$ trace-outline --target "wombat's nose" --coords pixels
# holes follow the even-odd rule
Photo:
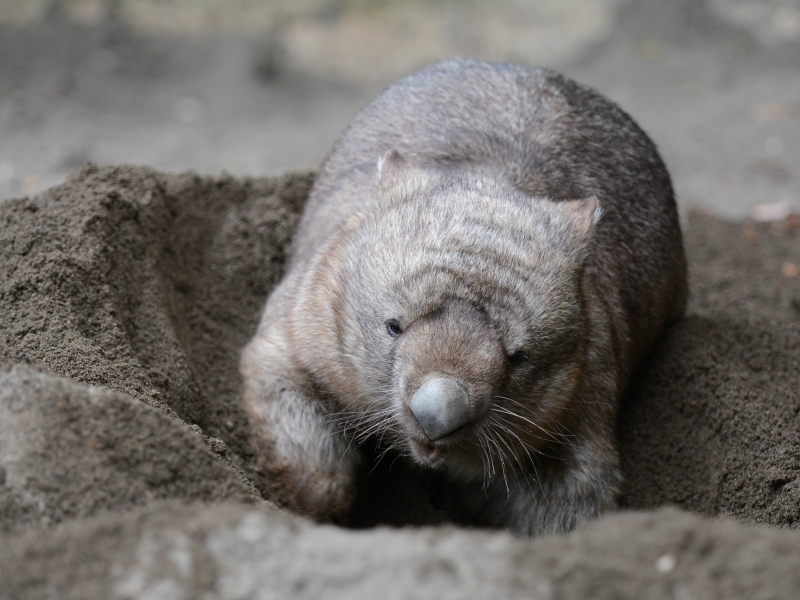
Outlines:
[[[453,431],[470,421],[470,408],[469,399],[466,389],[456,379],[447,377],[437,377],[427,381],[415,392],[410,403],[410,409],[422,427],[429,439],[436,440]]]

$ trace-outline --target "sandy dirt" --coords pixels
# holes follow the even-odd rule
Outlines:
[[[797,566],[800,544],[796,533],[740,526],[728,521],[709,521],[670,509],[647,513],[620,513],[589,524],[569,536],[519,540],[507,534],[443,528],[393,530],[385,528],[355,533],[329,527],[317,527],[279,512],[231,503],[214,506],[184,505],[174,501],[156,504],[121,515],[105,515],[66,524],[45,537],[34,531],[0,547],[0,577],[10,598],[200,598],[284,600],[353,599],[384,598],[388,600],[415,598],[443,600],[479,599],[540,600],[700,599],[787,600],[795,597],[800,584]]]
[[[690,216],[684,229],[690,272],[691,299],[686,319],[667,333],[634,383],[620,420],[620,439],[627,482],[624,504],[636,508],[654,507],[667,502],[704,514],[795,528],[800,518],[800,326],[800,219],[769,225],[725,223],[698,212]]]
[[[133,514],[128,509],[158,500],[222,502],[234,521],[252,509],[235,508],[268,489],[253,468],[247,444],[247,423],[238,403],[237,352],[253,332],[264,298],[281,273],[287,245],[313,178],[308,172],[268,180],[169,175],[138,167],[89,167],[74,174],[68,182],[39,196],[0,204],[0,358],[3,364],[0,404],[0,497],[5,546],[24,553],[7,564],[28,564],[24,552],[51,557],[59,544],[93,544],[94,532],[145,570],[150,569],[131,548],[156,542],[131,526],[138,519],[161,519],[158,507]],[[692,292],[687,318],[669,330],[639,373],[619,419],[620,439],[626,483],[621,503],[624,508],[649,510],[668,504],[710,517],[793,530],[800,524],[800,227],[797,216],[774,224],[726,223],[702,213],[691,213],[685,224]],[[727,542],[718,527],[730,532],[734,551],[754,535],[768,541],[758,557],[800,556],[797,535],[760,528],[757,534],[675,513],[603,518],[590,531],[541,545],[575,544],[581,560],[599,570],[594,585],[602,587],[602,560],[576,541],[589,534],[597,542],[626,523],[627,533],[609,546],[626,557],[624,570],[647,588],[655,557],[633,553],[625,540],[644,543],[653,528],[668,537],[675,522],[710,539],[711,549],[691,569],[692,577],[711,577],[712,562],[729,565],[719,553]],[[425,482],[397,464],[392,472],[382,468],[363,480],[361,507],[353,525],[435,523],[443,518],[427,501]],[[464,533],[489,546],[506,534]],[[99,557],[100,583],[119,579]],[[13,581],[22,586],[34,574],[17,565]],[[194,540],[194,516],[175,524]],[[541,564],[548,577],[559,571],[560,557]],[[214,559],[220,571],[213,584],[221,587],[226,566]],[[69,572],[69,586],[89,585]],[[41,569],[48,559],[30,560],[30,569]],[[399,539],[415,540],[415,533],[398,533]],[[764,597],[785,597],[770,587]],[[279,528],[308,527],[281,521]],[[136,592],[119,597],[143,597],[145,587]],[[742,579],[731,571],[725,584]],[[332,534],[323,527],[319,545]],[[206,514],[201,507],[186,515]]]
[[[46,525],[93,514],[101,510],[123,510],[164,498],[195,498],[206,501],[232,500],[249,501],[261,498],[236,471],[227,467],[191,428],[125,395],[99,387],[86,388],[73,381],[17,366],[0,372],[0,452],[4,482],[0,489],[0,530],[17,531],[38,524]]]

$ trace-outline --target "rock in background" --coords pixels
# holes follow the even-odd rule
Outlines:
[[[669,168],[681,207],[701,206],[727,218],[743,218],[759,203],[800,209],[800,45],[800,0],[392,0],[0,0],[0,200],[38,192],[60,183],[86,160],[102,164],[147,164],[164,171],[230,172],[236,176],[277,175],[289,169],[317,167],[349,120],[389,82],[431,62],[461,56],[548,66],[591,86],[620,104],[654,140]]]

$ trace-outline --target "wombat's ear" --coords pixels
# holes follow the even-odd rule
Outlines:
[[[384,187],[389,187],[401,180],[406,178],[411,167],[408,161],[396,150],[391,150],[378,159],[377,165],[378,179],[379,186]]]
[[[595,195],[587,198],[579,200],[564,201],[559,203],[563,208],[576,228],[581,232],[586,234],[590,234],[604,214],[604,210],[600,204],[598,199]]]

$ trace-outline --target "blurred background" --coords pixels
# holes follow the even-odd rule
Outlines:
[[[681,206],[699,206],[724,217],[775,220],[800,207],[800,0],[17,0],[0,0],[0,200],[34,193],[58,183],[84,162],[146,164],[165,171],[194,170],[202,174],[273,175],[286,170],[317,167],[341,130],[357,110],[394,79],[431,62],[458,55],[552,67],[603,92],[630,113],[657,143],[671,171]]]

